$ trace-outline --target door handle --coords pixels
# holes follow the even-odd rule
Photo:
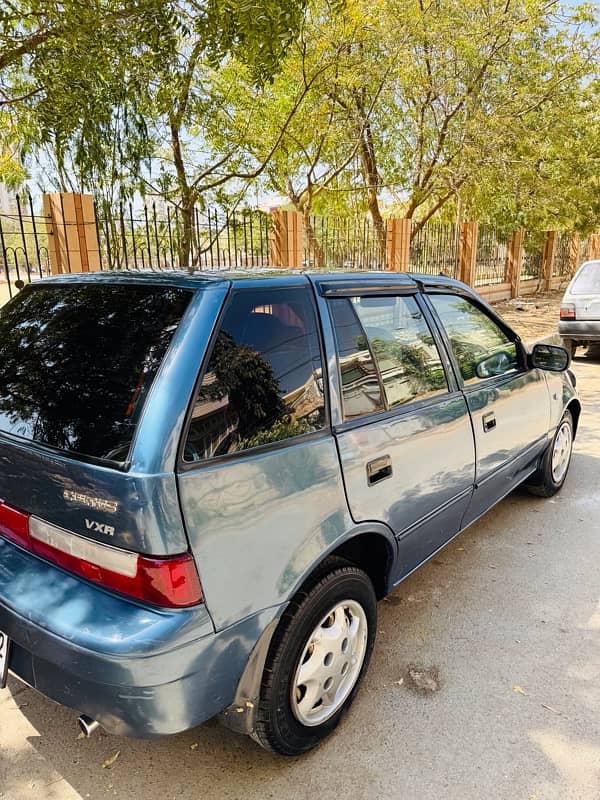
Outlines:
[[[497,423],[494,412],[490,412],[483,415],[482,418],[483,427],[484,433],[494,429],[496,427]]]
[[[373,485],[392,476],[392,464],[390,455],[384,455],[386,456],[379,457],[367,463],[366,468],[368,485]]]

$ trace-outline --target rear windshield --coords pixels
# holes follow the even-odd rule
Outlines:
[[[592,262],[582,267],[582,268],[575,278],[570,290],[571,294],[600,294],[600,261],[598,262]]]
[[[126,461],[136,425],[146,396],[166,351],[192,295],[191,291],[178,288],[127,284],[82,284],[29,286],[0,310],[0,431],[79,455],[117,462]]]

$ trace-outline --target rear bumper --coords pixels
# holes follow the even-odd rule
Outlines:
[[[150,609],[109,594],[46,563],[0,538],[0,628],[12,641],[8,670],[48,698],[95,719],[111,734],[147,737],[175,733],[198,725],[226,708],[233,700],[237,685],[256,641],[277,610],[266,610],[216,634],[205,607],[173,611]]]
[[[559,321],[558,332],[563,339],[589,341],[600,341],[600,321],[565,321]]]

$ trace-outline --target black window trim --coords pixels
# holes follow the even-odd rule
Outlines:
[[[176,467],[177,474],[206,468],[236,459],[259,456],[274,451],[316,440],[330,437],[332,433],[328,377],[325,359],[325,352],[320,317],[316,304],[312,284],[282,287],[275,285],[260,287],[263,292],[281,292],[283,287],[287,290],[306,291],[309,297],[309,302],[315,315],[318,344],[320,356],[324,398],[325,424],[320,430],[299,434],[295,436],[237,451],[194,461],[186,461],[183,456],[191,424],[194,406],[220,331],[225,316],[236,294],[258,291],[256,286],[237,286],[232,283],[228,291],[216,320],[195,382],[178,445]]]
[[[441,336],[434,319],[427,304],[422,301],[423,292],[413,287],[399,287],[393,290],[387,287],[385,292],[378,292],[377,296],[386,297],[413,296],[431,333],[438,351],[447,383],[447,391],[429,397],[413,400],[388,408],[386,396],[379,367],[373,354],[370,341],[365,331],[359,316],[354,312],[358,323],[363,333],[375,367],[382,396],[386,408],[348,420],[344,420],[343,392],[334,321],[331,313],[330,300],[339,299],[350,299],[354,297],[373,296],[371,292],[357,291],[355,286],[352,294],[325,296],[326,303],[334,338],[336,363],[340,390],[341,415],[343,422],[333,428],[334,433],[340,433],[366,425],[404,415],[454,397],[462,396],[460,384],[457,382],[452,363],[447,353],[445,343]]]
[[[518,334],[487,306],[483,301],[467,292],[458,290],[454,287],[437,286],[425,290],[422,295],[424,304],[428,309],[429,313],[432,318],[450,361],[456,382],[460,390],[466,394],[474,392],[482,388],[500,386],[520,375],[526,374],[529,370],[527,363],[527,355],[521,339]],[[459,297],[471,302],[479,310],[493,321],[505,334],[509,340],[515,343],[520,364],[520,368],[516,371],[479,379],[477,383],[466,385],[457,360],[452,349],[451,343],[444,325],[429,297],[431,295],[447,295]]]

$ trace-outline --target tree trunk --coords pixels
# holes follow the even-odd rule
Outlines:
[[[304,208],[302,210],[304,225],[304,229],[307,241],[310,260],[314,260],[314,266],[317,268],[322,268],[325,264],[325,251],[317,239],[310,215],[310,208]]]
[[[362,171],[365,183],[368,209],[374,225],[381,260],[385,261],[386,245],[386,227],[379,207],[378,194],[380,181],[378,171],[374,143],[370,124],[366,121],[362,127],[360,138],[360,146],[359,151]]]
[[[180,266],[191,271],[196,267],[196,259],[194,253],[195,234],[194,223],[194,214],[195,206],[193,201],[188,198],[184,198],[181,207],[182,235],[181,235],[179,252]]]

